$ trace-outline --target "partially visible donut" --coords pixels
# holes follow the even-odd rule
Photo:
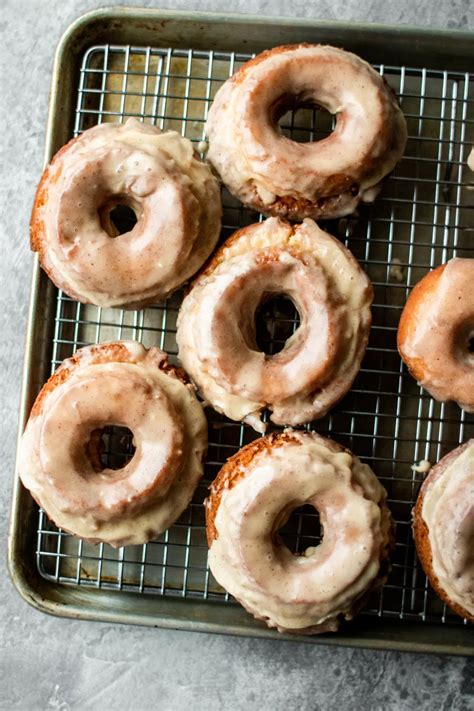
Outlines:
[[[56,285],[76,300],[106,307],[139,307],[155,300],[164,298],[180,286],[200,268],[216,244],[220,230],[221,205],[218,183],[207,165],[200,161],[189,140],[172,131],[163,132],[157,127],[130,118],[125,124],[103,124],[89,129],[66,145],[56,154],[44,173],[37,190],[30,226],[32,249],[37,252],[42,266]],[[130,207],[138,220],[131,230],[120,235],[110,215],[118,205]]]
[[[34,404],[20,445],[19,456],[19,473],[23,483],[57,526],[93,543],[105,542],[115,546],[144,543],[158,535],[172,524],[187,506],[203,472],[202,462],[207,446],[207,426],[203,410],[183,372],[168,364],[166,354],[156,347],[147,351],[141,344],[131,341],[119,341],[82,348],[62,363],[40,392]],[[131,460],[121,469],[104,468],[100,463],[101,430],[110,424],[131,429],[136,450]]]
[[[460,407],[469,412],[474,412],[474,259],[456,258],[430,272],[413,288],[401,316],[398,331],[398,349],[412,376],[438,401],[456,401]]]
[[[359,610],[372,590],[382,585],[388,574],[388,557],[393,541],[393,523],[386,502],[386,493],[371,469],[350,452],[334,442],[311,432],[287,431],[255,440],[228,460],[213,483],[206,505],[206,524],[209,549],[209,565],[216,580],[258,619],[282,632],[313,634],[337,630],[341,619],[351,619]],[[296,555],[287,548],[278,533],[295,509],[307,503],[319,512],[323,533],[322,542]]]
[[[354,54],[330,46],[302,44],[277,47],[264,52],[242,66],[218,91],[211,107],[205,129],[209,144],[207,158],[215,168],[230,191],[245,204],[266,214],[299,221],[306,217],[321,219],[340,217],[354,212],[360,201],[371,202],[375,199],[382,179],[391,172],[403,154],[407,138],[406,123],[394,93],[382,77],[366,62]],[[299,144],[282,135],[277,121],[289,109],[308,104],[325,109],[336,117],[336,127],[330,135],[322,140]]]
[[[474,148],[472,148],[468,156],[467,160],[467,164],[470,170],[474,172]]]
[[[266,428],[260,418],[262,409],[266,407],[272,411],[271,420],[278,424],[300,424],[325,415],[348,391],[358,371],[367,343],[371,320],[372,287],[369,280],[352,255],[339,241],[323,231],[311,219],[294,226],[277,218],[269,218],[265,222],[251,225],[235,233],[216,253],[210,263],[192,284],[183,302],[178,316],[177,337],[180,360],[198,387],[204,399],[217,410],[234,420],[245,420],[261,433]],[[271,356],[263,353],[256,344],[256,310],[265,299],[278,294],[286,295],[299,311],[300,325],[279,353]]]
[[[413,513],[413,529],[418,556],[431,585],[443,601],[456,613],[474,623],[474,440],[469,440],[448,454],[432,468],[422,485]]]

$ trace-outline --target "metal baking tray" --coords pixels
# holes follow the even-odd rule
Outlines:
[[[474,34],[301,20],[116,8],[96,11],[77,20],[65,33],[56,52],[46,143],[46,161],[71,137],[95,123],[134,116],[181,132],[198,144],[211,99],[222,82],[252,54],[274,45],[304,41],[334,44],[356,52],[373,63],[400,96],[410,135],[405,156],[373,205],[363,207],[358,218],[327,223],[326,228],[346,243],[367,270],[375,286],[374,319],[368,350],[360,373],[349,395],[325,418],[312,426],[349,447],[374,468],[389,493],[389,501],[398,528],[391,575],[380,593],[373,596],[367,609],[337,634],[303,638],[309,643],[460,654],[474,653],[474,629],[446,609],[429,586],[416,558],[411,531],[411,511],[422,477],[411,467],[423,458],[433,462],[474,433],[474,419],[454,406],[435,403],[410,377],[396,352],[396,330],[400,312],[411,287],[432,267],[456,255],[473,256],[474,194],[466,161],[474,131]],[[143,546],[114,549],[104,545],[92,546],[57,529],[37,507],[16,476],[9,546],[10,573],[21,596],[42,611],[63,616],[283,639],[255,621],[219,587],[208,570],[202,502],[209,484],[226,458],[257,435],[250,429],[208,411],[210,443],[204,481],[181,519],[157,540]],[[35,395],[58,363],[83,344],[119,338],[134,338],[149,346],[155,343],[176,357],[175,324],[181,293],[142,311],[123,311],[80,305],[56,290],[36,264],[33,277],[20,422],[21,433]],[[261,336],[268,349],[275,348],[298,323],[288,304],[275,302],[263,318]],[[321,113],[305,110],[283,117],[283,130],[298,140],[309,140],[330,129]],[[304,511],[292,517],[286,535],[290,545],[304,547],[317,535],[317,521]],[[224,191],[224,238],[238,227],[259,219]],[[120,456],[128,443],[112,435],[109,439],[109,456]]]

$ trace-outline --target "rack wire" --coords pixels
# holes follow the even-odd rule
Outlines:
[[[474,135],[472,75],[413,67],[384,65],[376,67],[400,97],[410,133],[405,155],[374,205],[362,207],[358,217],[331,222],[325,226],[351,249],[371,278],[375,289],[372,333],[362,368],[351,391],[329,415],[311,426],[352,449],[373,468],[388,491],[389,503],[398,528],[391,574],[382,591],[373,596],[363,615],[454,624],[464,624],[443,605],[431,589],[417,561],[411,530],[411,511],[423,476],[413,468],[420,460],[435,461],[474,433],[474,419],[453,405],[437,403],[418,387],[402,364],[396,349],[396,331],[400,313],[411,288],[428,270],[455,256],[472,256],[474,193],[466,161]],[[257,435],[249,427],[229,421],[209,410],[209,449],[204,478],[189,507],[174,526],[147,545],[113,549],[106,545],[93,546],[57,529],[39,509],[37,540],[37,565],[42,575],[57,582],[131,591],[142,594],[234,601],[220,588],[208,570],[203,505],[208,486],[225,460]],[[107,121],[123,121],[132,116],[179,132],[199,147],[209,106],[218,88],[250,55],[232,53],[138,47],[107,44],[91,47],[83,56],[77,92],[75,135],[95,124]],[[143,342],[145,346],[158,345],[176,359],[176,318],[183,293],[138,312],[80,305],[58,291],[51,370],[82,345],[127,337]],[[298,316],[289,302],[274,300],[259,317],[259,341],[268,353],[275,352],[298,324]],[[280,120],[281,130],[296,141],[316,140],[331,129],[327,116],[313,108],[289,113]],[[298,553],[319,541],[319,525],[315,512],[306,507],[292,515],[282,534],[290,547]],[[261,219],[223,190],[223,239],[239,227]],[[110,461],[130,454],[130,441],[122,432],[111,432],[104,438]]]

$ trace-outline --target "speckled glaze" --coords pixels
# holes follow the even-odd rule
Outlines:
[[[414,512],[414,532],[418,555],[433,587],[447,604],[458,614],[474,623],[474,440],[470,440],[448,454],[434,466],[423,483]]]
[[[381,180],[392,171],[404,152],[407,136],[406,122],[394,94],[378,73],[366,62],[356,55],[334,47],[302,44],[277,47],[262,53],[239,69],[219,90],[211,107],[205,131],[209,142],[207,157],[231,192],[245,204],[268,214],[295,220],[336,218],[353,213],[360,201],[374,202]],[[298,143],[282,135],[277,126],[278,120],[290,107],[309,104],[321,106],[337,118],[336,127],[327,138],[307,143]]]
[[[443,402],[454,401],[467,412],[474,412],[474,354],[470,349],[470,343],[474,337],[474,293],[472,287],[474,280],[474,258],[455,258],[428,273],[413,289],[401,315],[398,333],[398,348],[413,377],[436,399]]]
[[[365,349],[371,322],[372,287],[368,278],[350,252],[336,239],[322,230],[310,218],[296,226],[277,218],[270,218],[236,232],[214,256],[211,262],[192,284],[179,311],[177,337],[180,360],[208,403],[234,420],[244,420],[262,433],[265,428],[260,415],[265,406],[272,411],[271,420],[278,424],[297,425],[325,415],[346,393],[358,372]],[[279,353],[269,356],[258,349],[255,340],[255,313],[266,296],[283,293],[293,301],[300,315],[300,325]]]
[[[46,169],[38,187],[31,219],[31,246],[39,255],[41,264],[55,284],[77,300],[106,307],[115,306],[137,307],[169,295],[199,269],[214,247],[219,236],[221,208],[218,184],[207,165],[199,160],[190,141],[174,131],[165,131],[131,117],[124,124],[106,123],[90,128],[60,150]],[[126,205],[135,212],[137,222],[130,231],[120,235],[111,218],[111,212],[118,205]]]
[[[314,634],[338,630],[340,619],[352,619],[370,589],[382,584],[387,572],[386,560],[391,543],[392,523],[386,500],[386,493],[372,470],[347,450],[313,432],[301,432],[288,429],[279,435],[271,435],[242,449],[226,463],[212,486],[207,506],[207,531],[210,548],[209,565],[217,581],[257,618],[282,632]],[[278,531],[285,523],[293,510],[305,504],[313,506],[319,513],[323,534],[322,543],[295,556],[279,538]]]
[[[207,426],[203,411],[190,384],[180,378],[180,372],[168,365],[166,354],[156,347],[147,351],[139,342],[121,341],[85,347],[63,362],[41,391],[33,407],[20,445],[19,472],[23,483],[58,526],[92,542],[106,542],[116,547],[144,543],[168,528],[186,508],[203,473],[203,459],[207,446]],[[133,433],[136,450],[130,461],[121,470],[102,468],[97,450],[100,441],[93,436],[108,424],[126,427]]]

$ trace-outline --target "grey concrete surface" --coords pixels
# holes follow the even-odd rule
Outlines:
[[[0,294],[1,426],[0,532],[2,544],[0,567],[0,709],[9,709],[194,709],[447,709],[474,709],[474,663],[465,659],[350,650],[227,637],[63,620],[41,615],[22,602],[7,576],[5,561],[24,336],[32,259],[28,247],[28,219],[34,188],[41,169],[48,95],[54,49],[63,30],[75,17],[101,4],[96,0],[4,0],[0,9],[1,42],[0,46],[1,176],[0,183],[2,276]],[[160,3],[162,7],[276,14],[411,24],[454,28],[474,28],[474,8],[471,0],[446,0],[441,4],[428,0],[402,0],[398,2],[350,0],[293,1],[273,0],[177,0]],[[130,5],[156,6],[154,2],[128,0]]]

